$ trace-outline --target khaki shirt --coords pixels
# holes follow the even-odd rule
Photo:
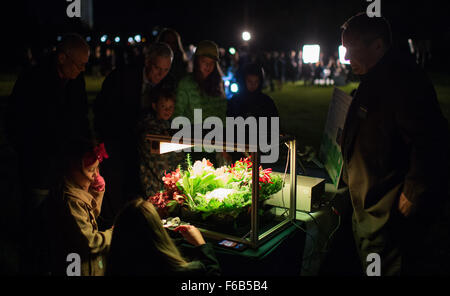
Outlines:
[[[65,234],[66,249],[68,253],[78,253],[81,258],[81,276],[99,276],[104,275],[105,269],[105,259],[111,243],[112,233],[112,228],[105,231],[99,231],[96,219],[100,213],[104,191],[100,192],[92,189],[88,192],[66,179],[64,190],[63,204],[65,217],[64,221],[66,233]]]

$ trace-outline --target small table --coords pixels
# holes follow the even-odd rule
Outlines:
[[[218,246],[217,241],[213,241],[209,239],[206,240],[213,245],[222,270],[222,276],[298,276],[301,270],[303,247],[305,243],[305,234],[297,227],[292,225],[256,249],[248,248],[242,251],[238,251]],[[188,253],[192,246],[186,244],[182,244],[182,251]]]

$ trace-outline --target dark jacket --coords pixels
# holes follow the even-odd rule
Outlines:
[[[221,270],[219,263],[214,252],[213,247],[210,243],[206,243],[206,244],[199,246],[194,247],[194,254],[195,258],[193,261],[189,262],[187,266],[174,271],[173,275],[178,276],[220,276]]]
[[[243,118],[252,117],[278,117],[278,111],[273,101],[269,96],[262,93],[262,89],[264,84],[264,73],[261,67],[254,64],[249,64],[244,67],[244,69],[238,78],[240,93],[234,96],[228,101],[227,110],[227,117],[235,117],[242,116]],[[246,86],[245,77],[250,74],[259,76],[260,83],[258,89],[253,92],[249,92]]]
[[[32,186],[38,188],[48,188],[52,185],[63,145],[71,138],[84,137],[89,137],[90,133],[88,117],[88,107],[84,76],[80,74],[75,80],[62,80],[57,72],[55,55],[51,55],[39,65],[26,70],[19,75],[8,101],[6,125],[9,139],[21,157],[21,163],[28,180],[32,179]]]
[[[264,94],[261,92],[254,92],[256,93],[239,94],[234,96],[228,101],[227,112],[227,117],[235,117],[242,116],[243,118],[252,117],[258,118],[259,117],[278,117],[278,111],[276,106],[273,100],[269,96]]]
[[[128,138],[132,136],[136,136],[136,129],[138,121],[149,110],[143,110],[142,101],[143,91],[143,76],[144,66],[127,66],[113,70],[105,79],[100,92],[97,96],[94,105],[94,124],[98,137],[103,141],[120,141],[124,138]],[[164,87],[175,89],[175,83],[173,78],[168,75],[158,85],[164,85]]]
[[[94,125],[99,140],[104,143],[110,158],[103,166],[104,177],[110,185],[110,189],[106,194],[103,218],[110,221],[106,226],[109,226],[120,209],[127,201],[142,193],[139,178],[139,168],[137,124],[145,111],[142,98],[145,93],[143,86],[144,76],[144,66],[128,66],[114,70],[105,78],[101,90],[94,103]],[[173,80],[169,75],[157,85],[174,88]],[[151,98],[148,92],[147,99]],[[150,85],[149,89],[156,87]]]
[[[100,92],[97,96],[94,105],[94,124],[97,135],[101,141],[119,141],[122,137],[132,135],[136,126],[140,114],[143,78],[143,66],[131,66],[113,70],[105,79]]]
[[[250,145],[251,135],[255,133],[259,136],[259,117],[267,117],[267,138],[273,143],[274,139],[271,138],[271,132],[272,126],[270,117],[279,117],[277,108],[274,102],[269,96],[262,93],[262,89],[264,84],[264,74],[263,69],[255,64],[247,64],[244,68],[241,74],[238,78],[240,93],[234,96],[228,101],[227,108],[227,117],[242,117],[246,119],[250,117],[255,117],[257,124],[257,131],[250,130],[250,126],[246,125],[244,131],[238,129],[236,126],[234,127],[235,143],[238,143],[239,139],[238,134],[242,135],[243,131],[245,134],[245,143]],[[253,92],[249,92],[246,87],[245,78],[248,75],[255,75],[259,76],[260,81],[258,89]],[[233,161],[240,159],[243,156],[239,153],[232,153],[232,157]]]
[[[127,247],[127,252],[117,253],[114,237],[112,243],[112,250],[109,254],[109,264],[106,273],[107,276],[158,276],[168,277],[219,276],[221,272],[221,268],[217,259],[212,245],[208,243],[198,246],[188,246],[185,251],[189,251],[189,258],[192,258],[185,267],[172,268],[168,263],[157,256],[148,256],[149,249],[144,249],[149,246],[145,242],[147,238],[143,236],[141,245],[136,245]]]
[[[343,180],[348,184],[355,212],[356,221],[362,226],[366,225],[363,237],[376,232],[388,222],[392,211],[397,211],[399,195],[403,192],[409,201],[417,205],[419,211],[430,212],[431,208],[439,209],[442,199],[447,198],[449,137],[448,124],[440,109],[433,86],[422,70],[415,64],[402,58],[391,49],[366,75],[361,76],[361,81],[349,110],[344,128],[341,148],[344,160]]]
[[[102,85],[102,89],[97,96],[94,105],[94,127],[100,142],[104,142],[106,150],[109,154],[109,158],[102,168],[102,173],[105,179],[110,185],[105,197],[104,207],[102,211],[105,225],[101,225],[101,227],[111,227],[115,216],[128,199],[132,198],[139,193],[140,186],[139,185],[137,143],[135,132],[136,125],[141,111],[141,100],[143,89],[143,66],[127,66],[129,67],[118,68],[112,71],[105,79]]]

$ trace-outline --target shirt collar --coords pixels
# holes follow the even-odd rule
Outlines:
[[[393,54],[392,49],[389,49],[381,58],[366,74],[360,75],[359,76],[362,82],[363,81],[376,79],[383,75],[384,71],[389,65],[392,61],[392,56]]]

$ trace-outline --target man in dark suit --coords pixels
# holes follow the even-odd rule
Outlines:
[[[83,73],[89,57],[89,47],[82,37],[75,34],[69,34],[63,38],[57,46],[56,50],[34,67],[24,70],[19,76],[8,100],[6,125],[8,137],[19,156],[22,183],[22,187],[28,196],[28,205],[33,208],[38,206],[41,200],[32,200],[31,196],[45,196],[56,180],[63,145],[72,137],[90,137],[87,97]]]
[[[108,221],[104,221],[105,227],[109,227],[121,207],[129,200],[136,196],[141,194],[138,173],[138,163],[136,129],[137,123],[140,118],[151,106],[150,97],[152,88],[161,87],[175,88],[173,80],[168,74],[173,60],[173,52],[166,43],[156,43],[151,45],[146,55],[144,66],[131,66],[115,69],[105,78],[101,90],[94,103],[94,125],[98,138],[105,143],[105,147],[110,157],[103,167],[103,174],[108,184],[105,194],[103,217]]]
[[[433,249],[429,244],[430,227],[448,197],[448,124],[440,109],[433,86],[422,70],[416,64],[401,57],[391,45],[391,32],[389,23],[382,17],[369,18],[364,12],[351,18],[343,25],[342,42],[346,48],[353,72],[360,77],[361,81],[347,115],[341,146],[344,159],[343,179],[348,185],[353,208],[353,230],[357,248],[365,273],[369,264],[367,256],[371,253],[379,253],[381,261],[381,275],[426,274],[438,272],[432,257]]]
[[[8,138],[18,156],[19,176],[22,199],[20,203],[21,215],[20,220],[22,228],[17,233],[21,244],[21,272],[25,274],[43,273],[41,264],[45,254],[41,249],[45,240],[42,216],[46,207],[51,190],[55,187],[60,178],[61,161],[65,145],[73,138],[89,138],[91,134],[88,118],[88,106],[83,73],[89,58],[89,46],[80,35],[73,34],[65,35],[57,46],[56,51],[45,57],[36,65],[23,71],[18,77],[8,101],[6,116],[6,130]]]

